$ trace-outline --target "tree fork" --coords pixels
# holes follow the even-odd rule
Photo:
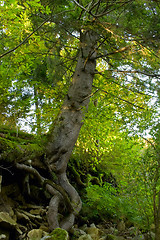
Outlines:
[[[67,165],[72,152],[74,146],[76,142],[81,128],[85,113],[88,108],[90,98],[92,90],[92,86],[96,65],[96,48],[97,44],[98,36],[94,31],[88,30],[80,33],[80,51],[75,72],[73,76],[72,82],[67,95],[63,104],[59,115],[51,133],[46,147],[47,158],[46,162],[48,166],[51,171],[56,172],[57,176],[57,183],[67,192],[72,204],[73,210],[66,219],[61,226],[64,229],[68,230],[73,226],[75,217],[81,209],[82,203],[79,195],[73,186],[69,182],[66,175]],[[58,199],[56,202],[53,198],[49,207],[48,221],[51,229],[55,229],[53,222],[58,220],[52,219],[56,216],[52,213],[54,206],[54,201],[56,209],[57,207]]]

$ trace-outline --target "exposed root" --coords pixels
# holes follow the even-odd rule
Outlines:
[[[82,204],[79,195],[75,189],[69,182],[67,178],[65,173],[61,174],[60,173],[57,177],[59,184],[59,185],[55,183],[48,179],[47,179],[40,175],[40,174],[36,169],[31,166],[26,166],[28,165],[16,163],[16,165],[17,169],[25,171],[30,174],[34,175],[38,181],[39,184],[49,192],[53,196],[50,201],[47,216],[50,231],[51,230],[60,227],[66,230],[68,230],[72,227],[74,223],[75,217],[79,212],[81,210]],[[61,203],[63,203],[67,211],[67,216],[63,220],[59,222],[58,218],[59,216],[59,207]]]

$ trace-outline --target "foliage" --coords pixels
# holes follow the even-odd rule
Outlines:
[[[88,220],[89,221],[99,221],[101,218],[101,221],[105,221],[109,220],[115,222],[116,222],[120,219],[122,219],[131,223],[129,224],[134,224],[143,228],[145,223],[145,220],[143,215],[139,214],[137,202],[130,201],[130,198],[123,195],[118,191],[121,189],[116,189],[110,184],[106,183],[102,186],[94,185],[89,185],[86,189],[87,194],[86,195],[86,199],[84,204],[84,208],[82,212],[83,215],[87,214]]]
[[[44,142],[40,143],[41,136],[53,126],[71,82],[81,47],[80,42],[80,35],[82,31],[93,30],[99,37],[96,48],[97,58],[97,67],[94,73],[93,88],[91,96],[87,96],[84,100],[91,98],[88,111],[85,115],[82,128],[72,156],[76,161],[76,171],[85,175],[84,182],[90,181],[89,185],[86,189],[86,196],[84,208],[90,218],[126,218],[137,224],[148,226],[153,222],[154,209],[153,194],[158,204],[157,195],[159,191],[159,146],[160,136],[158,119],[159,115],[159,34],[160,10],[158,1],[147,0],[123,1],[84,1],[77,1],[25,0],[9,0],[0,2],[0,13],[1,17],[0,28],[0,55],[1,59],[0,66],[0,119],[4,126],[9,125],[15,126],[15,130],[8,132],[3,128],[2,132],[5,136],[0,139],[1,148],[13,159],[12,149],[19,160],[26,152],[42,154],[44,150],[42,146]],[[117,181],[117,189],[108,183],[103,184],[103,175],[111,173]],[[30,139],[30,136],[26,134],[22,141],[18,136],[24,135],[19,131],[20,127],[37,134],[39,138]],[[92,185],[89,176],[87,171],[95,172],[100,185]],[[155,149],[144,142],[141,137],[145,138],[150,132],[150,142],[154,145]]]

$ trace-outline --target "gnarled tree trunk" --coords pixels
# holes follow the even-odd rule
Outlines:
[[[81,32],[80,37],[80,51],[75,72],[73,76],[72,82],[59,115],[56,123],[51,133],[50,138],[47,145],[47,164],[51,171],[57,174],[57,183],[65,190],[69,197],[71,202],[72,209],[66,218],[60,224],[57,219],[58,211],[58,207],[60,200],[60,198],[58,194],[53,197],[50,202],[48,213],[48,219],[49,225],[51,230],[58,227],[61,227],[67,230],[73,226],[75,217],[81,209],[81,200],[78,193],[75,189],[69,182],[66,175],[66,171],[68,162],[72,152],[74,146],[77,140],[83,122],[84,115],[87,110],[92,89],[92,84],[95,70],[96,66],[96,52],[97,34],[90,30]]]

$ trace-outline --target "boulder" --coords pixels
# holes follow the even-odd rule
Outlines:
[[[10,232],[6,230],[2,230],[2,232],[0,228],[0,240],[9,240],[10,236]]]
[[[75,227],[71,229],[71,232],[74,236],[74,238],[77,238],[81,236],[82,235],[86,235],[86,232],[81,229],[75,228]]]
[[[125,238],[121,236],[117,236],[110,234],[107,235],[105,240],[125,240]]]
[[[123,220],[122,220],[117,224],[117,228],[119,232],[121,232],[125,230],[125,224]]]
[[[92,223],[88,229],[87,227],[87,234],[89,234],[91,236],[93,240],[99,240],[100,236],[100,232],[98,228],[95,228],[97,227],[93,224]]]
[[[133,238],[133,240],[145,240],[145,238],[143,234],[142,234],[140,235],[139,235]]]
[[[16,224],[17,224],[15,220],[14,220],[10,217],[9,213],[5,212],[0,212],[0,223],[1,227],[4,227],[8,229],[16,226]]]
[[[63,229],[59,228],[56,228],[56,229],[52,231],[49,235],[51,238],[51,240],[69,240],[69,236],[67,231]]]
[[[28,232],[28,240],[41,240],[41,238],[45,235],[47,234],[41,229],[32,229],[32,230]]]
[[[81,236],[77,239],[80,240],[93,240],[91,236],[88,234],[86,234]]]

